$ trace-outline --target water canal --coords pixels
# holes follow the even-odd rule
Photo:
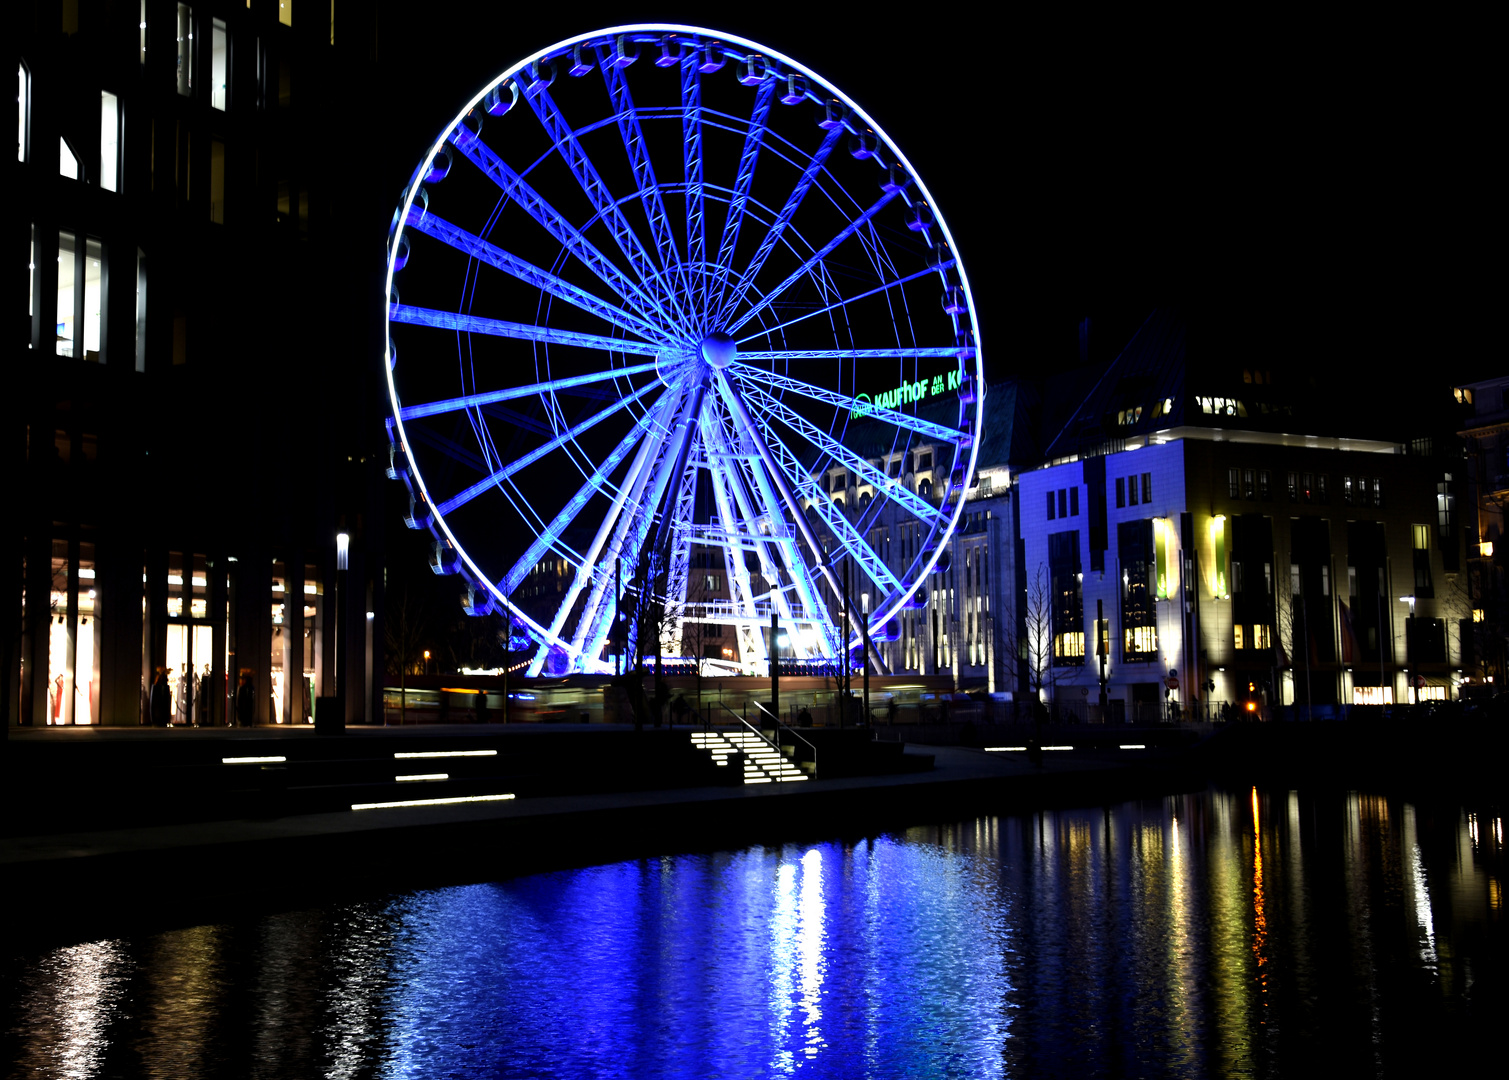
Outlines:
[[[822,843],[667,856],[54,948],[5,958],[3,1059],[15,1077],[624,1077],[1389,1076],[1431,1067],[1459,1076],[1505,1015],[1504,822],[1493,812],[1365,795],[1260,789],[1218,790],[1083,809],[997,817]]]

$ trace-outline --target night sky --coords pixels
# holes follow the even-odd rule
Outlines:
[[[1419,367],[1445,384],[1489,377],[1505,368],[1489,337],[1500,301],[1471,257],[1482,172],[1472,167],[1473,148],[1430,119],[1426,100],[1396,86],[1363,99],[1340,93],[1344,66],[1279,45],[1272,66],[1232,54],[1218,66],[1176,22],[988,12],[914,4],[898,15],[856,5],[768,4],[718,8],[690,3],[448,4],[417,25],[413,5],[384,0],[380,55],[394,122],[380,179],[397,194],[424,147],[480,86],[516,59],[568,35],[636,21],[686,22],[749,37],[811,66],[860,103],[904,150],[934,194],[959,244],[976,298],[989,378],[1024,376],[1078,362],[1078,322],[1091,316],[1090,360],[1111,360],[1153,306],[1177,301],[1190,313],[1192,357],[1293,355],[1341,377],[1376,383],[1394,365]]]

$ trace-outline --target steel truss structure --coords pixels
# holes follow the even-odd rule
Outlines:
[[[852,662],[863,636],[894,638],[900,609],[918,603],[961,512],[983,410],[983,369],[972,294],[946,222],[911,163],[857,104],[804,65],[753,42],[700,28],[660,24],[616,27],[559,42],[511,66],[476,95],[429,148],[404,191],[388,236],[386,367],[392,468],[411,493],[410,526],[434,532],[436,572],[463,575],[468,613],[507,611],[537,642],[527,673],[611,672],[615,653],[686,656],[707,627],[732,628],[731,661],[747,672],[767,671],[772,650],[826,664]],[[889,563],[868,537],[882,522],[913,522],[925,539],[902,565]],[[939,456],[938,480],[922,495],[905,482],[914,446]],[[873,493],[862,507],[821,479],[838,468]],[[544,596],[533,582],[542,563],[556,568]],[[844,563],[855,568],[849,587],[864,603],[844,597]],[[785,632],[778,642],[765,633],[774,615]]]

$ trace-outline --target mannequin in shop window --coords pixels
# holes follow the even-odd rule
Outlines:
[[[153,726],[162,727],[170,727],[171,715],[171,696],[167,679],[167,670],[160,666],[155,669],[153,680],[149,692],[149,716]]]
[[[197,681],[196,706],[196,722],[202,726],[209,725],[212,721],[210,710],[212,680],[211,665],[206,662],[202,673]]]
[[[193,685],[193,678],[191,669],[186,669],[176,680],[176,693],[177,712],[180,718],[179,722],[186,726],[190,723],[191,696]]]

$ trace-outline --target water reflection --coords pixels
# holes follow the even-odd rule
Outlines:
[[[1506,1003],[1502,818],[1479,810],[1255,788],[926,827],[861,840],[643,860],[85,945],[14,958],[6,964],[4,1058],[17,1076],[431,1077],[992,1076],[1386,1074],[1451,1061],[1494,1023]]]

